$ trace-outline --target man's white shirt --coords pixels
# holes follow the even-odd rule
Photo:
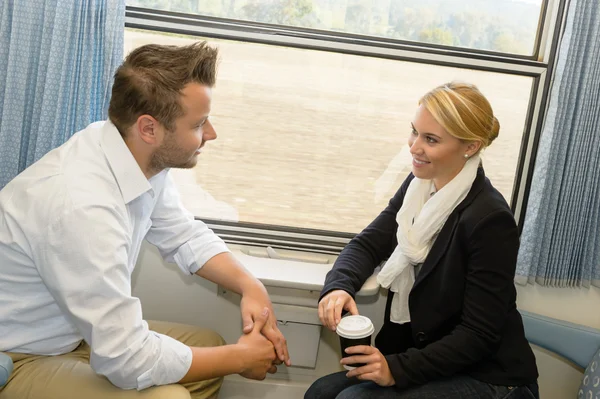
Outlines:
[[[131,278],[143,239],[156,246],[166,261],[175,262],[184,273],[193,274],[215,255],[229,251],[223,241],[182,207],[177,190],[167,169],[147,180],[115,126],[108,121],[91,124],[20,174],[0,192],[0,351],[53,355],[71,352],[84,340],[91,346],[90,364],[97,373],[104,375],[116,386],[126,389],[139,389],[177,382],[188,372],[192,359],[191,349],[168,336],[149,331],[147,322],[143,321],[140,300],[131,296]]]

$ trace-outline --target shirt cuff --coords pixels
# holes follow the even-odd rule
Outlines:
[[[221,253],[230,252],[230,251],[224,242],[215,235],[215,239],[209,242],[202,240],[193,240],[181,246],[174,257],[175,262],[184,273],[193,274],[197,272],[205,263],[213,257]]]
[[[153,334],[160,339],[160,355],[158,360],[153,367],[142,374],[137,380],[137,390],[142,390],[152,386],[166,385],[179,382],[187,373],[191,367],[192,359],[192,352],[191,348],[180,342],[168,336],[151,331],[150,334]]]

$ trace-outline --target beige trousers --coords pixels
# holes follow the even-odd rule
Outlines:
[[[219,378],[181,385],[176,384],[153,387],[141,391],[120,389],[113,385],[104,377],[96,374],[89,365],[90,347],[84,342],[72,352],[56,356],[44,356],[13,353],[6,353],[13,359],[14,369],[7,384],[0,390],[0,399],[191,399],[200,399],[217,398],[223,379]],[[218,334],[210,330],[182,324],[149,321],[150,330],[167,335],[180,341],[189,346],[208,347],[223,345],[224,341]]]

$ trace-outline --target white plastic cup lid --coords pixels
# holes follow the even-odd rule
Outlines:
[[[368,317],[357,315],[352,315],[342,318],[337,327],[336,331],[339,336],[349,339],[358,339],[367,337],[373,334],[374,330],[374,327],[371,321]]]

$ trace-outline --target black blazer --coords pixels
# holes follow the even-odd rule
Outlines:
[[[464,372],[478,380],[495,385],[516,386],[534,383],[538,376],[534,355],[524,335],[522,320],[516,306],[516,290],[513,282],[519,243],[518,231],[512,212],[503,197],[492,185],[480,168],[471,189],[466,197],[451,214],[440,232],[417,277],[409,296],[410,323],[400,325],[390,321],[390,306],[394,292],[388,292],[384,324],[375,341],[375,345],[385,356],[397,386],[403,388]],[[397,228],[396,215],[400,208],[410,181],[415,177],[411,173],[382,213],[344,248],[331,271],[327,275],[321,297],[333,290],[342,289],[354,296],[376,267],[390,256],[397,244],[396,234]]]

